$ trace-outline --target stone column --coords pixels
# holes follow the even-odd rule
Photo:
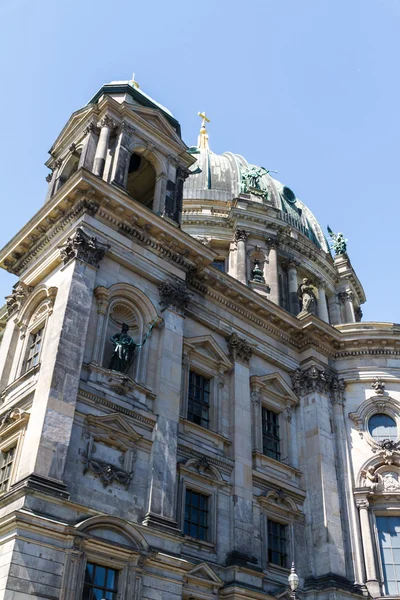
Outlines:
[[[333,391],[333,385],[337,378],[332,370],[313,365],[303,370],[298,369],[292,373],[293,389],[300,399],[300,427],[298,440],[300,463],[299,467],[304,475],[304,484],[307,494],[304,506],[308,532],[307,540],[309,544],[307,561],[303,562],[302,569],[311,570],[311,577],[316,578],[328,575],[346,577],[345,548],[338,483],[335,440],[332,431],[332,412],[331,399]]]
[[[236,278],[236,274],[237,252],[237,243],[234,239],[230,243],[229,249],[228,270],[228,274]]]
[[[248,235],[245,230],[237,229],[235,233],[235,239],[237,246],[236,269],[236,279],[243,283],[243,284],[247,285],[246,260],[246,242]]]
[[[231,380],[232,384],[231,401],[232,411],[230,440],[232,440],[232,447],[234,463],[233,486],[231,499],[233,520],[231,524],[232,538],[232,549],[227,558],[227,565],[240,565],[245,566],[249,562],[258,562],[254,559],[253,538],[254,530],[253,523],[252,470],[252,412],[250,392],[249,369],[249,362],[254,348],[233,332],[228,339],[228,344],[231,358],[234,363],[233,375]]]
[[[344,305],[345,313],[345,323],[352,323],[356,322],[354,306],[353,302],[354,296],[353,292],[347,290],[343,292],[340,292],[338,296],[340,303]]]
[[[109,143],[111,129],[115,127],[115,123],[110,117],[106,115],[101,122],[101,129],[94,160],[94,164],[93,173],[100,177],[103,175],[106,159]]]
[[[342,320],[341,317],[341,313],[338,298],[336,294],[334,294],[328,298],[329,309],[330,321],[332,325],[334,325],[341,324]]]
[[[165,201],[165,197],[167,189],[167,185],[168,177],[166,173],[162,172],[163,173],[158,174],[156,178],[155,188],[154,191],[153,206],[152,210],[156,213],[161,215],[164,211]]]
[[[298,295],[298,287],[297,270],[298,262],[291,259],[288,263],[288,281],[289,299],[289,303],[290,311],[293,315],[297,316],[300,311]]]
[[[279,290],[278,267],[277,253],[278,241],[272,238],[267,238],[267,244],[269,248],[269,259],[268,280],[267,282],[270,288],[270,293],[269,300],[278,305],[280,300],[279,297]]]
[[[376,597],[380,596],[380,592],[375,562],[374,547],[372,535],[368,507],[369,509],[369,501],[364,497],[356,498],[356,504],[359,509],[361,531],[364,553],[364,557],[366,573],[366,582],[368,590],[372,597]]]
[[[262,445],[262,429],[260,425],[262,419],[261,408],[261,395],[259,390],[253,389],[251,392],[252,414],[252,432],[253,444],[252,451],[261,452],[263,451]]]
[[[103,336],[104,327],[109,295],[109,290],[103,286],[99,286],[93,291],[97,301],[97,311],[98,315],[95,340],[92,355],[92,362],[96,364],[100,364],[101,360],[101,344]]]
[[[154,408],[154,412],[158,415],[157,424],[153,433],[153,439],[150,459],[147,512],[143,524],[149,526],[161,527],[166,530],[177,529],[176,511],[177,507],[176,497],[177,493],[177,450],[181,384],[182,378],[182,356],[184,312],[190,298],[183,282],[178,283],[168,281],[163,283],[159,287],[164,325],[159,346],[158,358],[159,370],[159,384]]]
[[[97,144],[100,132],[100,130],[94,122],[92,122],[85,128],[85,137],[83,146],[78,166],[78,169],[83,168],[92,171],[95,157]]]
[[[51,319],[44,341],[39,375],[33,402],[31,418],[29,422],[23,447],[15,487],[21,486],[21,480],[40,488],[62,494],[65,489],[62,479],[71,435],[88,325],[92,304],[97,267],[108,246],[99,243],[97,239],[78,228],[61,249],[61,256],[65,263]]]
[[[327,304],[326,300],[325,287],[323,283],[324,282],[319,282],[318,287],[318,314],[319,318],[327,323],[329,323],[329,316]]]
[[[111,183],[120,187],[126,189],[128,175],[129,165],[131,157],[131,153],[129,149],[134,130],[126,121],[122,121],[119,128],[118,136],[111,173]]]

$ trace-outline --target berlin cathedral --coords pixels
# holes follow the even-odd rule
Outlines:
[[[365,293],[352,264],[343,234],[324,229],[291,187],[274,179],[270,172],[229,151],[217,156],[209,147],[207,114],[199,112],[202,122],[197,144],[187,146],[182,139],[180,124],[168,109],[145,93],[135,81],[115,81],[102,86],[84,107],[74,112],[50,149],[47,197],[39,210],[0,252],[0,266],[18,277],[0,314],[2,320],[0,434],[0,597],[9,600],[291,600],[344,600],[400,596],[400,325],[361,320]]]

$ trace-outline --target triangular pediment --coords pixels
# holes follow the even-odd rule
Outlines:
[[[204,580],[204,581],[214,585],[219,585],[223,583],[221,579],[213,570],[207,563],[201,563],[193,569],[187,573],[187,578],[193,577]]]
[[[93,111],[93,106],[87,106],[73,113],[69,119],[56,139],[50,151],[51,153],[59,146],[63,146],[65,140],[70,137],[70,134],[80,127],[84,123],[86,124],[88,120],[88,114]]]
[[[153,127],[173,141],[186,149],[186,146],[175,130],[161,112],[155,109],[142,107],[135,104],[134,106],[130,107],[133,112],[151,126]]]
[[[137,442],[142,436],[136,432],[134,428],[129,425],[119,414],[113,413],[113,414],[101,416],[89,415],[87,417],[87,421],[89,425],[97,430],[102,430],[108,433],[113,433],[116,435],[125,436],[134,441]]]
[[[185,338],[184,343],[185,349],[193,354],[197,354],[198,358],[213,363],[214,368],[218,367],[224,371],[233,367],[232,363],[219,345],[211,335],[207,335],[191,338]]]
[[[298,404],[298,399],[290,387],[279,373],[277,372],[261,376],[252,376],[250,379],[251,385],[259,387],[273,397],[281,401],[289,401],[294,404]]]

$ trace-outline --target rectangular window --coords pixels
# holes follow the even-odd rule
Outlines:
[[[287,526],[280,523],[268,520],[268,562],[278,565],[287,568]]]
[[[6,450],[1,452],[0,473],[0,493],[3,493],[9,489],[12,469],[13,464],[16,450],[16,445]]]
[[[213,266],[222,272],[225,272],[225,260],[223,259],[217,259],[212,262],[212,266]]]
[[[40,354],[44,329],[44,327],[40,328],[42,329],[37,330],[34,334],[30,334],[25,371],[27,371],[39,363]]]
[[[190,370],[189,379],[188,411],[187,418],[194,423],[195,423],[209,429],[210,390],[210,380]]]
[[[400,596],[400,516],[382,517],[376,517],[381,558],[384,578],[384,587],[385,595]]]
[[[279,424],[279,415],[269,409],[262,407],[262,426],[263,448],[263,454],[279,461],[281,456],[280,451]]]
[[[186,490],[185,507],[184,534],[204,541],[208,540],[209,515],[208,514],[209,509],[208,507],[209,497],[200,493],[188,489]]]
[[[113,569],[88,562],[86,565],[85,577],[82,600],[117,600],[117,591],[118,572]]]

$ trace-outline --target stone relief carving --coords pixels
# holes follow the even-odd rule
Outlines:
[[[394,460],[400,457],[399,451],[400,447],[400,442],[396,442],[392,440],[382,440],[377,443],[378,447],[378,452],[382,457],[384,463],[389,465],[393,464]],[[375,451],[377,449],[372,449]]]
[[[322,369],[313,365],[305,370],[297,369],[291,373],[293,389],[296,395],[303,396],[311,392],[316,391],[330,396],[333,403],[340,403],[344,402],[344,396],[345,384],[344,380],[339,378],[333,370]]]
[[[29,417],[29,413],[19,408],[18,408],[8,410],[5,414],[0,417],[0,432],[5,429],[12,425],[19,424],[26,421]]]
[[[104,256],[106,251],[111,246],[98,242],[96,237],[88,235],[82,228],[78,228],[73,236],[69,237],[64,245],[59,248],[61,257],[66,265],[71,259],[77,259],[97,268],[100,262]]]
[[[373,491],[374,491],[378,488],[379,480],[377,473],[375,471],[375,467],[372,465],[365,470],[361,471],[361,474],[363,478],[364,487],[369,487]]]
[[[91,470],[94,474],[98,476],[104,487],[110,486],[115,481],[123,485],[128,489],[134,471],[128,472],[121,468],[106,462],[99,459],[85,457],[86,459],[84,463],[85,465],[84,474],[87,470]]]
[[[400,492],[400,483],[398,471],[390,471],[384,470],[380,472],[377,472],[378,467],[371,465],[365,470],[361,471],[362,481],[362,486],[370,489],[370,493]]]
[[[179,280],[168,280],[161,283],[158,287],[160,295],[160,304],[162,308],[161,312],[167,309],[171,306],[175,307],[182,314],[187,307],[192,296],[187,291],[185,284]]]
[[[252,355],[254,350],[254,346],[251,346],[245,339],[241,338],[234,332],[229,336],[227,340],[229,349],[229,355],[232,360],[236,360],[238,359],[248,363]]]
[[[28,296],[32,291],[33,287],[26,286],[23,282],[19,281],[13,286],[13,290],[11,294],[5,297],[6,301],[7,309],[9,317],[10,316],[19,311]]]
[[[379,377],[375,377],[371,385],[371,387],[375,390],[376,394],[381,395],[383,395],[385,390],[385,384],[381,378]]]
[[[396,492],[400,491],[400,483],[398,478],[398,474],[394,472],[386,472],[382,474],[382,479],[383,491],[388,492]]]

